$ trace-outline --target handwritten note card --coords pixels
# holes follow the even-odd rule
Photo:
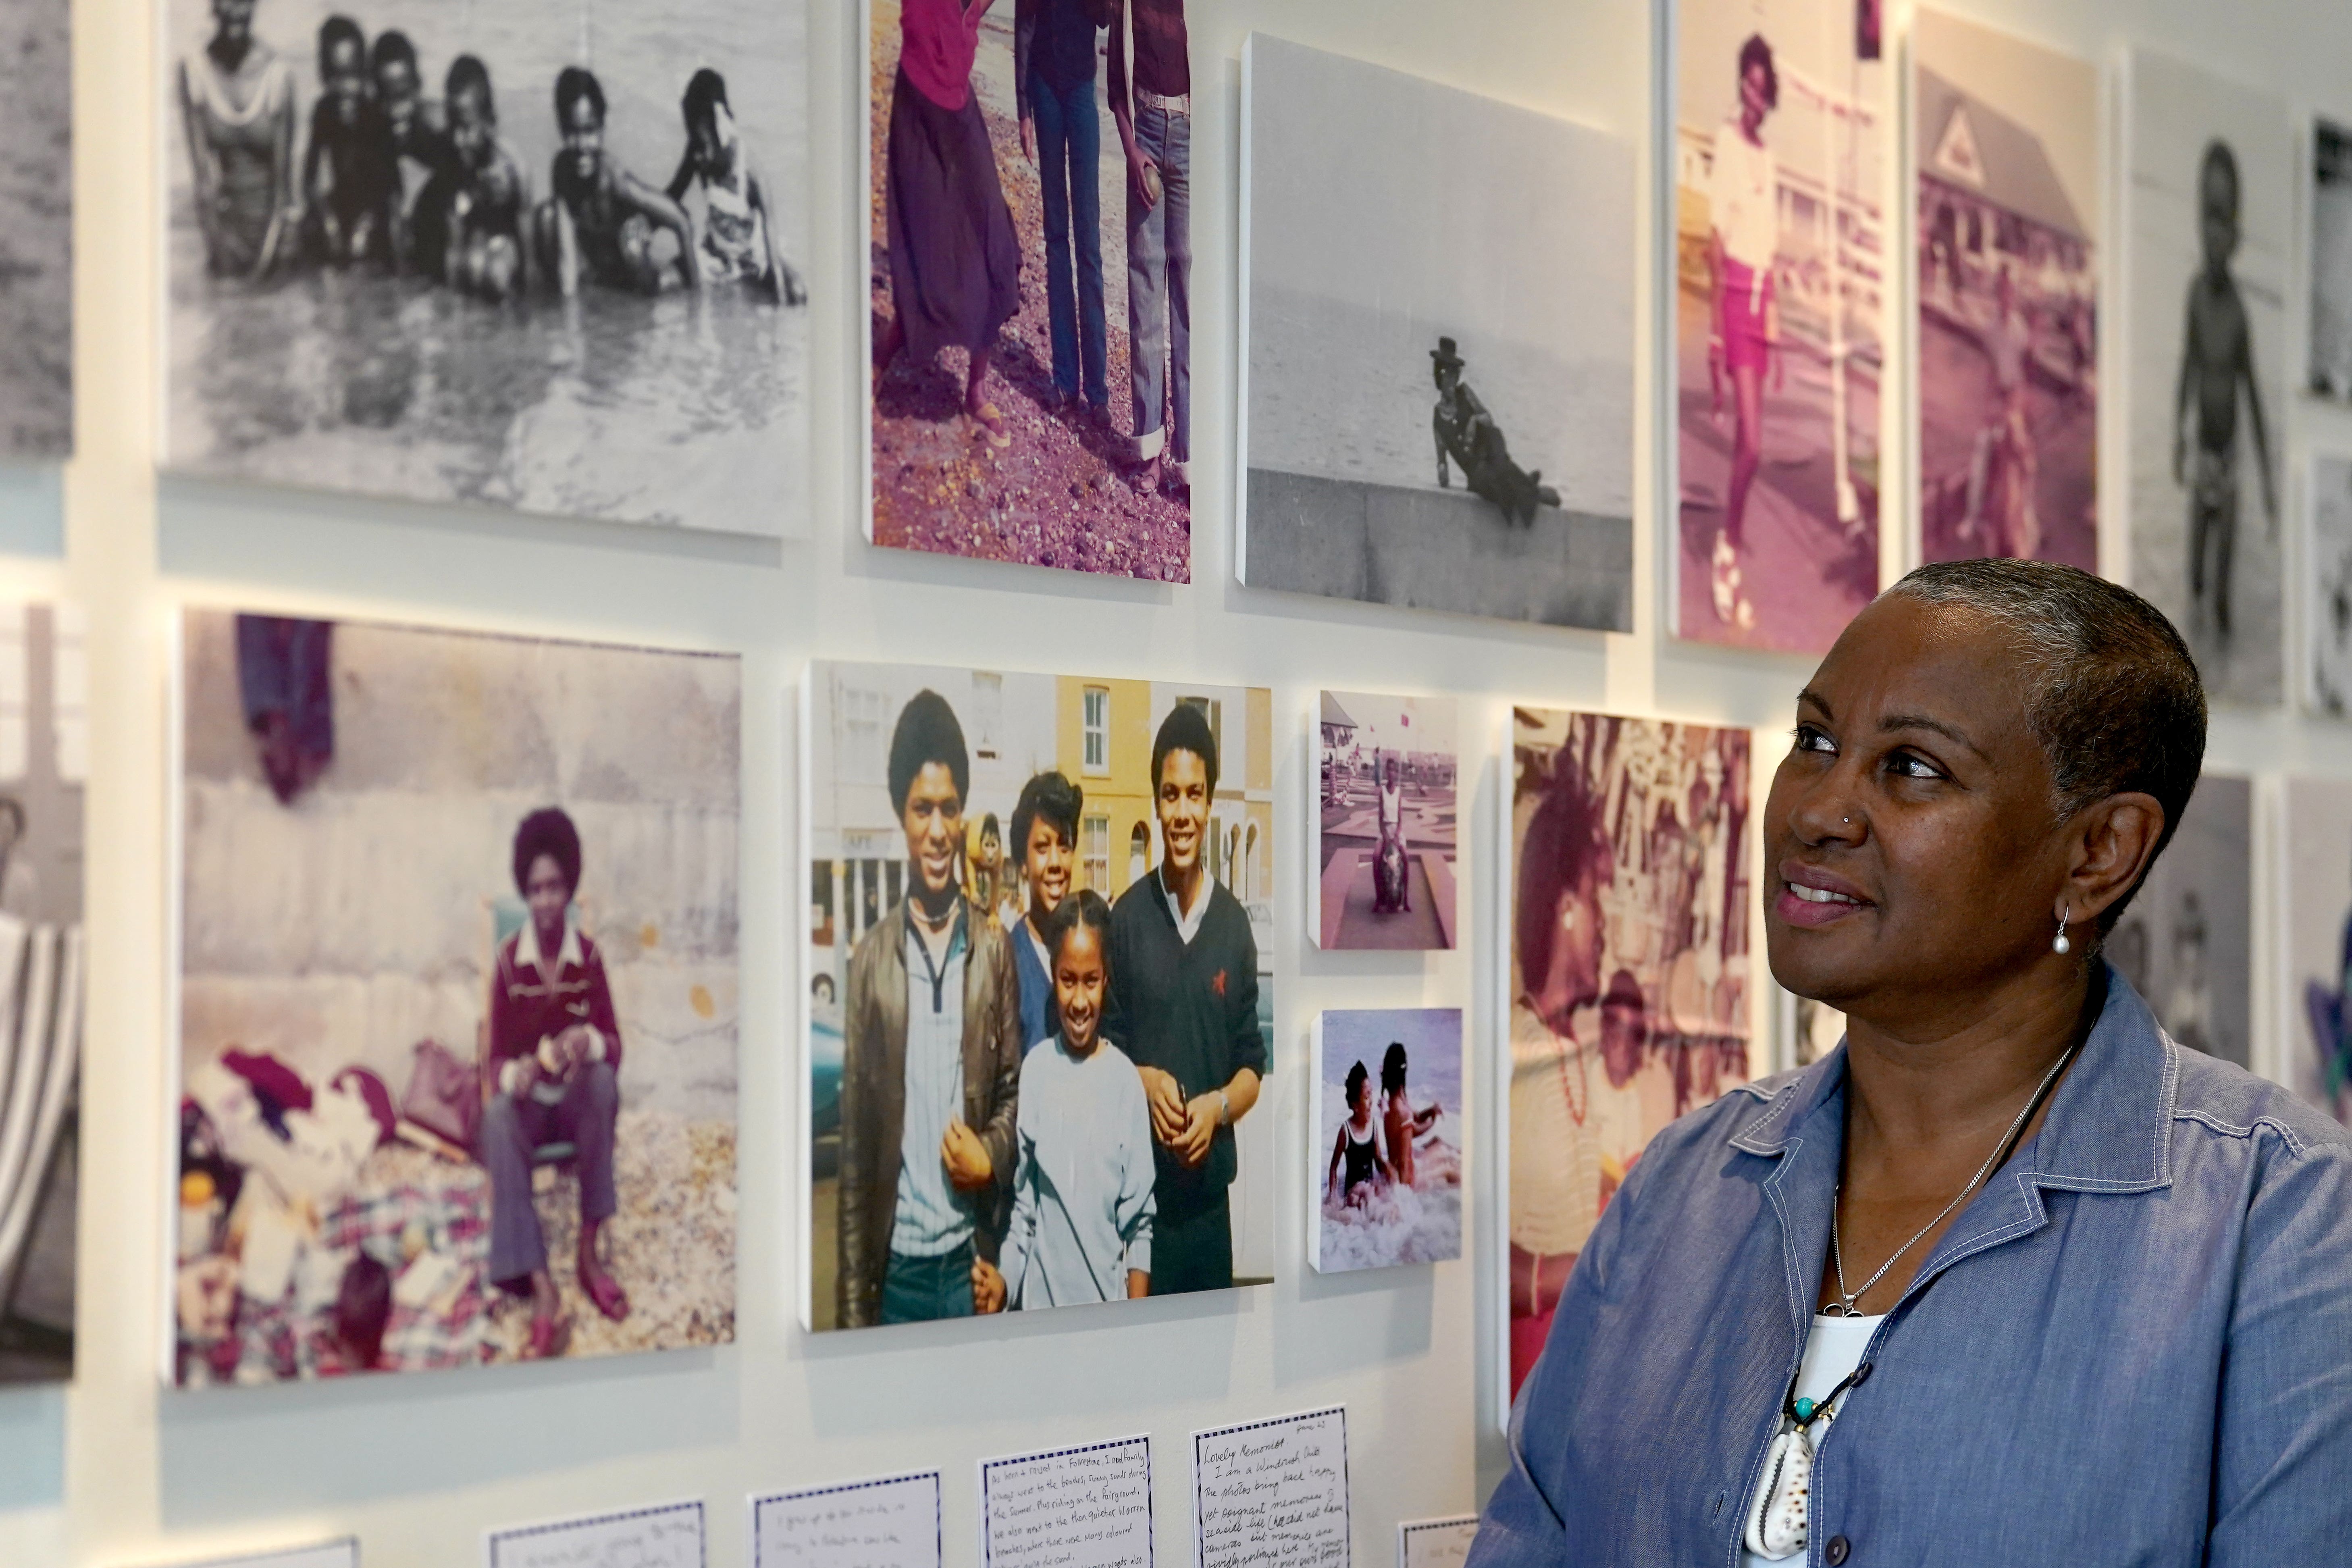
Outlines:
[[[940,1473],[933,1471],[752,1498],[753,1568],[940,1568]]]
[[[703,1504],[696,1501],[492,1531],[485,1542],[488,1568],[706,1568]]]
[[[1344,1408],[1334,1408],[1193,1434],[1198,1568],[1348,1568],[1350,1548]]]
[[[360,1559],[359,1543],[356,1538],[347,1538],[317,1545],[206,1560],[200,1563],[188,1564],[188,1568],[359,1568]]]
[[[1150,1439],[1136,1437],[982,1463],[983,1561],[987,1568],[1150,1568],[1152,1554]]]
[[[1475,1514],[1402,1522],[1399,1525],[1399,1568],[1463,1568],[1479,1520]]]

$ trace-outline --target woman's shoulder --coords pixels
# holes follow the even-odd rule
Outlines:
[[[1715,1100],[1679,1117],[1656,1134],[1640,1155],[1636,1167],[1650,1169],[1649,1185],[1683,1165],[1713,1178],[1721,1174],[1723,1152],[1735,1142],[1755,1133],[1769,1139],[1785,1131],[1807,1071],[1799,1068],[1734,1085]]]
[[[2352,1160],[2352,1131],[2290,1089],[2225,1060],[2168,1040],[2175,1082],[2172,1115],[2177,1133],[2209,1141],[2242,1143],[2253,1150],[2267,1132],[2293,1160],[2318,1156],[2338,1161]]]

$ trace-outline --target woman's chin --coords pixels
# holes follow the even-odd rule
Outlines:
[[[1821,929],[1791,926],[1768,917],[1765,926],[1769,967],[1777,984],[1797,996],[1837,1005],[1836,997],[1852,995],[1865,988],[1862,973],[1868,963],[1855,922],[1851,920]]]

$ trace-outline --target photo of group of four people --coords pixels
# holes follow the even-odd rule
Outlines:
[[[1270,1271],[1263,1226],[1235,1202],[1242,1136],[1270,1062],[1259,931],[1270,916],[1270,701],[1267,692],[1178,691],[1148,684],[832,666],[820,670],[814,723],[814,916],[812,1320],[817,1328],[856,1327],[1226,1288]],[[1113,830],[1132,852],[1113,865]]]

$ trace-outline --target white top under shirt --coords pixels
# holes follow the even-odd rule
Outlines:
[[[1858,1366],[1874,1335],[1886,1315],[1863,1317],[1836,1317],[1816,1314],[1806,1343],[1794,1396],[1820,1401]],[[1816,1449],[1836,1415],[1838,1406],[1834,1404],[1811,1428],[1811,1438]],[[1739,1568],[1769,1568],[1773,1561],[1742,1549]],[[1801,1563],[1807,1557],[1803,1549],[1780,1563]],[[1751,1496],[1748,1507],[1752,1515],[1759,1500]]]
[[[1711,225],[1721,236],[1727,258],[1760,274],[1769,272],[1779,247],[1779,215],[1777,209],[1777,162],[1769,148],[1748,141],[1736,120],[1718,127],[1714,137],[1708,194]]]

